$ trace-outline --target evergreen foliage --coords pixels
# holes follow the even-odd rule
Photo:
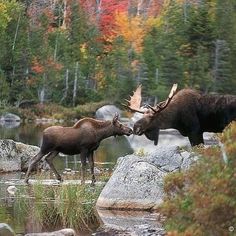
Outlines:
[[[25,100],[33,100],[40,103],[49,102],[57,103],[66,106],[75,106],[89,102],[96,102],[109,98],[112,102],[116,102],[128,96],[138,83],[143,83],[144,96],[151,96],[158,100],[164,99],[173,83],[178,83],[180,87],[194,87],[205,92],[235,93],[236,77],[236,45],[235,41],[236,33],[236,19],[235,2],[231,0],[224,1],[214,0],[195,1],[191,0],[184,1],[180,0],[170,1],[166,0],[159,4],[153,4],[149,7],[143,3],[137,4],[136,0],[129,4],[127,0],[119,1],[103,1],[100,7],[90,1],[73,0],[64,5],[64,1],[57,1],[52,5],[46,2],[44,7],[35,5],[37,1],[14,1],[0,0],[0,85],[0,99],[12,105],[16,105]]]

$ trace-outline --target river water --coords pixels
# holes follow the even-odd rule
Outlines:
[[[135,151],[150,152],[154,147],[153,143],[143,137],[132,136],[128,137],[111,137],[102,141],[98,149],[95,153],[95,165],[97,170],[108,171],[112,172],[118,157],[133,153]],[[32,218],[35,218],[35,216],[23,213],[21,207],[12,199],[6,196],[6,186],[3,185],[7,181],[16,181],[22,177],[22,173],[9,173],[0,175],[0,223],[3,222],[7,223],[14,229],[16,233],[24,235],[24,233],[29,232],[51,230],[55,230],[56,228],[46,228],[42,225],[37,225],[34,221],[32,224]],[[0,139],[10,139],[32,145],[40,146],[41,140],[42,132],[49,124],[22,124],[13,128],[0,126]],[[183,137],[177,132],[174,130],[169,131],[164,131],[160,132],[159,145],[175,145],[184,146],[189,145],[188,139]],[[64,156],[56,157],[54,161],[57,169],[62,172],[66,169],[70,169],[76,171],[80,168],[80,159],[78,155],[73,156]],[[142,218],[148,221],[151,225],[154,220],[156,223],[156,218],[147,214],[147,215],[138,217],[138,219]],[[80,232],[79,235],[91,235],[91,231],[87,232]],[[94,232],[99,225],[98,224],[93,227]],[[210,137],[206,136],[207,140]]]
[[[34,217],[28,215],[23,214],[21,209],[17,203],[11,198],[7,197],[6,186],[7,182],[17,183],[17,180],[23,177],[21,173],[12,173],[0,174],[0,223],[3,222],[7,223],[14,229],[16,233],[21,234],[28,232],[35,232],[43,230],[47,230],[43,225],[31,224]],[[111,172],[116,162],[118,157],[133,153],[133,150],[128,141],[125,137],[110,137],[110,138],[103,140],[100,145],[98,150],[96,150],[95,155],[95,162],[96,170],[106,171]],[[10,139],[27,144],[39,146],[41,142],[42,132],[46,127],[50,126],[50,124],[22,124],[15,127],[10,126],[8,127],[4,126],[0,126],[0,139]],[[79,155],[69,156],[65,156],[55,157],[54,163],[58,171],[61,173],[66,170],[71,169],[71,171],[78,171],[80,168],[80,160]],[[79,235],[90,235],[89,232],[84,232]],[[47,229],[50,230],[56,230],[52,228]]]

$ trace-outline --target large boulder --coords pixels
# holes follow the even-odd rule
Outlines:
[[[117,112],[120,116],[121,112],[121,110],[115,106],[113,105],[106,105],[104,106],[103,106],[97,110],[95,115],[97,119],[111,120]]]
[[[1,122],[2,121],[9,122],[20,122],[21,118],[20,120],[20,117],[14,114],[10,113],[6,113],[0,117]]]
[[[3,236],[13,236],[16,234],[14,232],[8,224],[4,223],[0,223],[0,235]]]
[[[30,145],[28,145],[18,142],[16,142],[12,140],[7,139],[5,140],[0,140],[0,172],[22,171],[25,171],[28,167],[29,160],[38,153],[39,149],[39,147]],[[38,166],[38,168],[46,168],[46,166],[45,162],[41,161]]]
[[[1,125],[7,128],[14,128],[19,126],[20,125],[20,121],[21,121],[20,117],[14,114],[10,113],[5,113],[4,115],[0,116],[0,125]]]
[[[156,209],[163,200],[164,195],[163,186],[163,180],[166,175],[174,171],[180,171],[189,167],[192,162],[197,158],[196,155],[180,149],[176,146],[169,147],[158,147],[151,153],[146,155],[143,153],[129,155],[118,159],[117,166],[113,174],[105,186],[100,195],[96,204],[97,207],[101,209],[109,209],[152,210]]]

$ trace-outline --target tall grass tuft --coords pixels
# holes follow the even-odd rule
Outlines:
[[[103,186],[99,186],[91,187],[88,185],[66,185],[50,186],[42,185],[39,181],[39,183],[32,185],[29,189],[28,187],[20,190],[18,193],[18,206],[24,214],[33,215],[35,221],[40,223],[43,228],[52,229],[60,227],[69,227],[79,231],[84,230],[88,231],[92,231],[91,227],[96,228],[99,224],[95,208],[95,204]],[[27,195],[31,197],[25,197],[27,193]]]

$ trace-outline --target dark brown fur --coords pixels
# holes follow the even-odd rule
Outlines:
[[[183,136],[187,136],[192,146],[204,143],[203,138],[203,132],[222,132],[223,130],[231,121],[236,120],[236,96],[232,95],[203,95],[194,90],[188,89],[182,89],[174,96],[166,108],[159,113],[154,114],[150,113],[144,114],[143,118],[137,121],[134,125],[134,133],[140,135],[144,134],[151,140],[153,140],[155,145],[156,145],[158,141],[159,129],[164,129],[173,128],[178,130]]]
[[[52,126],[44,130],[43,135],[42,144],[39,152],[30,162],[28,170],[26,174],[25,181],[28,182],[29,176],[32,169],[37,162],[38,162],[46,155],[45,159],[56,176],[57,180],[61,180],[61,177],[55,168],[52,161],[55,156],[60,152],[64,154],[72,155],[76,154],[80,154],[81,159],[82,171],[82,182],[84,182],[85,169],[86,163],[86,156],[89,162],[92,176],[92,183],[96,182],[95,181],[94,170],[94,165],[93,152],[98,148],[101,141],[106,138],[111,136],[122,135],[128,135],[132,134],[132,130],[126,126],[122,125],[118,120],[118,115],[115,115],[112,121],[103,121],[97,120],[90,118],[85,118],[79,121],[72,127]]]

